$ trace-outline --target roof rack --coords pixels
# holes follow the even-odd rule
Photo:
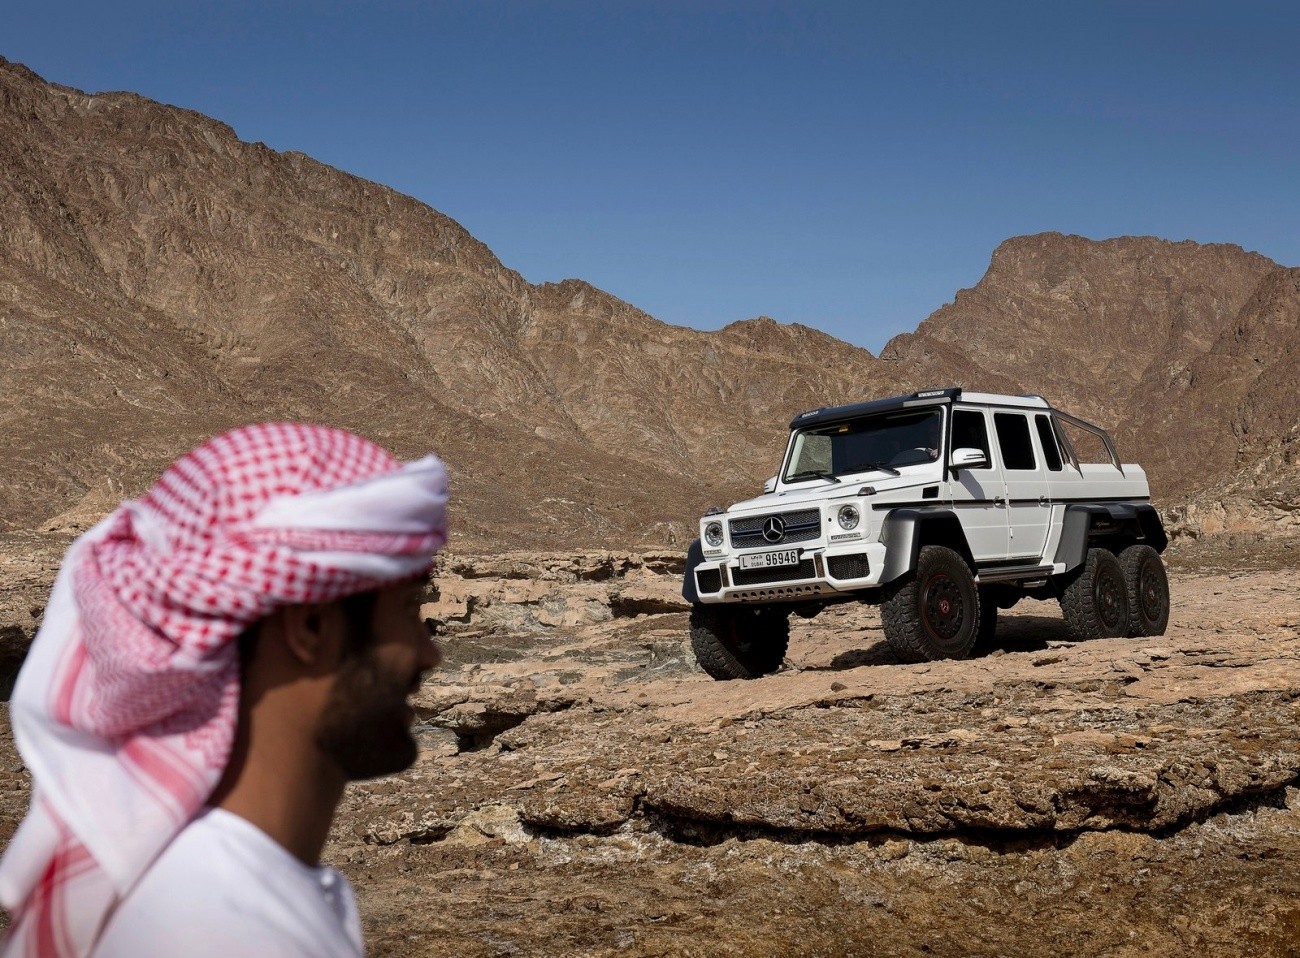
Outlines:
[[[798,413],[789,424],[792,429],[832,421],[838,421],[881,412],[936,405],[957,400],[963,394],[960,386],[947,388],[923,390],[913,393],[871,401],[831,407],[823,407]]]
[[[945,397],[954,400],[958,399],[962,393],[962,387],[946,387],[940,388],[923,390],[914,393],[911,398],[916,399],[924,399]]]

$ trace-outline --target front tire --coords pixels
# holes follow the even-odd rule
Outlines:
[[[1123,570],[1114,554],[1103,548],[1088,549],[1083,567],[1076,572],[1064,589],[1060,601],[1066,626],[1073,638],[1080,641],[1099,638],[1113,638],[1126,636],[1129,625],[1128,591]]]
[[[915,570],[907,575],[880,608],[885,639],[897,657],[905,662],[968,658],[977,638],[980,620],[980,600],[972,571],[960,554],[944,546],[930,545],[920,549]]]
[[[1167,627],[1171,607],[1168,578],[1159,553],[1151,546],[1136,544],[1123,550],[1118,557],[1125,581],[1129,611],[1127,635],[1134,637],[1163,635]]]
[[[771,607],[733,607],[696,604],[692,607],[690,623],[691,644],[697,661],[703,670],[716,680],[753,679],[777,671],[784,660],[789,643],[789,623],[786,611]]]

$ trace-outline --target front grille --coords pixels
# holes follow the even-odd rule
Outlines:
[[[733,569],[731,573],[734,586],[745,586],[773,582],[781,582],[809,578],[813,578],[815,574],[813,560],[809,558],[804,560],[797,566],[793,566],[748,570]]]
[[[821,518],[819,509],[807,509],[788,512],[755,516],[731,520],[729,525],[732,547],[739,549],[803,542],[818,538],[821,533],[820,528]],[[778,518],[785,524],[785,534],[776,541],[766,539],[763,534],[764,524],[771,518]]]
[[[702,593],[716,593],[720,591],[722,586],[721,573],[716,569],[705,569],[696,571],[698,591]]]
[[[866,554],[843,555],[831,556],[826,559],[830,576],[837,579],[850,579],[866,577],[869,573],[869,566],[868,559]]]

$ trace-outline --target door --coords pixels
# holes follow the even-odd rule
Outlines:
[[[1007,559],[1009,544],[1009,525],[1005,505],[1006,491],[1001,468],[989,441],[987,414],[981,410],[953,409],[948,458],[954,449],[975,448],[984,452],[988,465],[982,469],[960,469],[948,482],[949,500],[962,526],[974,559],[978,562],[1000,561]]]
[[[994,423],[1003,465],[1009,529],[1009,558],[1040,558],[1047,540],[1051,516],[1051,502],[1046,472],[1031,437],[1029,416],[1022,412],[995,412]]]

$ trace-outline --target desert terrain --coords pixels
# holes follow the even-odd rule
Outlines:
[[[427,683],[419,702],[428,749],[421,764],[395,781],[354,787],[341,814],[330,854],[359,884],[377,954],[989,955],[1294,954],[1300,915],[1291,887],[1300,859],[1300,592],[1294,560],[1278,568],[1214,572],[1212,559],[1175,572],[1173,626],[1160,639],[1068,642],[1055,603],[1024,602],[1005,617],[995,648],[973,661],[898,666],[885,648],[874,609],[838,606],[796,627],[785,669],[759,682],[717,683],[697,673],[685,642],[685,613],[673,610],[672,562],[653,557],[608,560],[542,561],[543,576],[512,580],[519,563],[497,560],[474,569],[435,609],[458,613],[462,595],[490,602],[446,634],[447,666]]]
[[[349,788],[326,854],[357,886],[372,954],[381,956],[618,955],[1293,955],[1300,921],[1292,880],[1300,865],[1300,544],[1283,540],[1243,549],[1182,543],[1171,550],[1174,613],[1166,636],[1076,643],[1068,638],[1055,603],[1026,601],[1003,615],[995,645],[972,660],[901,666],[888,651],[872,607],[842,604],[796,624],[783,670],[756,682],[714,682],[697,669],[690,653],[677,552],[447,556],[424,611],[438,622],[446,660],[416,696],[420,761],[405,774]],[[0,744],[0,834],[10,834],[25,810],[29,783],[7,732]]]
[[[407,774],[350,788],[326,853],[357,887],[372,955],[577,955],[1278,956],[1299,954],[1300,910],[1291,891],[1300,868],[1300,503],[1300,271],[1233,245],[1046,234],[1009,238],[993,250],[985,277],[875,355],[813,329],[758,316],[710,333],[667,324],[578,279],[532,285],[448,216],[383,186],[240,137],[222,122],[135,95],[74,91],[0,58],[0,689],[7,689],[40,623],[57,566],[72,537],[151,483],[170,459],[234,424],[284,417],[355,429],[409,458],[435,448],[452,468],[453,538],[426,603],[446,656],[417,695],[420,760]],[[845,604],[795,622],[789,656],[779,673],[754,682],[714,683],[693,664],[680,585],[684,551],[705,508],[754,495],[778,458],[790,417],[804,409],[942,385],[1039,394],[1112,430],[1125,460],[1144,464],[1167,527],[1174,611],[1166,636],[1073,643],[1054,604],[1026,601],[1003,615],[996,643],[969,661],[902,665],[889,654],[874,609]],[[25,811],[31,785],[0,708],[0,845]]]

